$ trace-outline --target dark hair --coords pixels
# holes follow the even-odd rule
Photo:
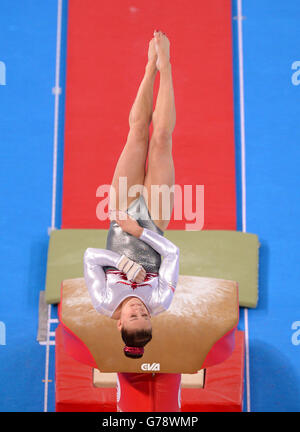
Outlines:
[[[125,350],[128,347],[139,347],[143,348],[147,343],[151,341],[152,337],[152,329],[144,329],[133,331],[128,331],[123,327],[122,326],[121,335],[121,336],[125,344],[124,350],[124,352],[125,356],[136,359],[136,358],[140,358],[144,355],[143,354],[141,349],[141,353],[133,353]]]

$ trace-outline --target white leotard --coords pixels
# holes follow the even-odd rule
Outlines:
[[[144,303],[151,315],[156,315],[166,310],[170,306],[178,280],[179,270],[179,248],[170,241],[158,233],[144,227],[140,239],[149,245],[163,257],[158,273],[153,273],[147,272],[144,281],[139,284],[128,281],[126,275],[117,269],[118,264],[121,259],[122,255],[110,250],[105,249],[87,248],[84,254],[84,277],[93,305],[98,312],[107,316],[111,317],[116,309],[125,298],[132,296],[140,298]],[[111,266],[116,268],[116,270],[109,270],[105,273],[102,266]]]

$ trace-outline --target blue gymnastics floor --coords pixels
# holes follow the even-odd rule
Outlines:
[[[1,151],[0,190],[1,207],[0,226],[1,237],[0,248],[1,276],[0,299],[1,342],[6,344],[0,346],[0,411],[44,411],[46,348],[37,342],[39,292],[45,289],[46,263],[49,237],[47,229],[51,226],[52,198],[54,121],[54,96],[51,89],[55,86],[56,37],[58,1],[49,0],[41,2],[37,0],[1,0],[0,35],[1,42],[0,58],[2,69],[0,90],[1,110],[0,117]],[[57,169],[56,226],[60,226],[62,178],[63,140],[63,117],[64,107],[62,94],[60,103],[59,118]],[[50,346],[47,406],[49,411],[54,411],[54,346]],[[64,91],[67,4],[64,0],[62,11],[62,43],[61,86]],[[52,314],[55,319],[56,308],[52,308]],[[55,322],[50,329],[55,330]],[[5,67],[5,77],[3,71],[3,63]]]
[[[247,202],[246,208],[247,231],[256,233],[261,241],[259,279],[260,296],[257,309],[249,310],[250,388],[252,411],[300,411],[300,338],[297,331],[300,327],[300,294],[299,290],[300,270],[300,228],[299,224],[300,214],[299,192],[300,188],[299,169],[300,154],[299,105],[300,89],[297,71],[300,65],[294,64],[299,60],[299,49],[300,35],[299,31],[300,3],[296,1],[287,2],[264,0],[263,2],[253,1],[243,1],[243,20],[245,103],[246,176]]]
[[[62,185],[65,71],[67,17],[67,0],[62,0],[62,28],[60,78],[61,95],[59,100],[57,174],[54,220],[52,216],[54,125],[55,94],[56,42],[58,0],[2,0],[0,18],[0,100],[0,139],[1,159],[0,182],[0,260],[1,264],[0,329],[0,411],[54,411],[54,345],[40,345],[37,341],[39,292],[45,288],[46,262],[49,237],[48,228],[53,224],[60,229]],[[250,369],[250,411],[300,411],[300,294],[299,290],[300,234],[299,172],[300,150],[299,120],[300,116],[300,81],[299,34],[300,5],[297,0],[286,2],[279,0],[243,0],[243,43],[245,107],[246,181],[246,231],[257,234],[261,242],[259,276],[259,302],[256,310],[248,310]],[[242,230],[242,191],[240,125],[238,44],[237,23],[237,0],[232,4],[233,28],[236,155],[238,211],[238,230]],[[56,306],[51,306],[50,332],[55,331],[57,314]],[[245,329],[244,312],[242,308],[239,329]],[[243,410],[247,409],[246,391]],[[51,332],[50,341],[55,342]]]

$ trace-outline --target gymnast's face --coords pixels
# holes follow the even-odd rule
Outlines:
[[[142,301],[139,298],[134,297],[126,299],[123,303],[120,315],[120,319],[119,319],[117,324],[120,331],[124,325],[127,331],[134,330],[147,329],[151,329],[152,325],[151,324],[151,318],[150,314],[148,310]]]

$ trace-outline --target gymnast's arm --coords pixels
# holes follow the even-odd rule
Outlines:
[[[106,288],[106,276],[102,266],[110,266],[118,268],[118,265],[122,257],[122,256],[115,252],[110,250],[93,248],[87,248],[84,254],[84,275],[85,281],[94,307],[99,313],[104,313],[102,306],[103,302],[107,295]]]
[[[179,248],[169,240],[158,233],[153,231],[146,228],[143,228],[142,234],[138,238],[142,240],[148,244],[154,249],[161,255],[163,255],[163,260],[160,266],[159,273],[159,286],[161,295],[164,292],[169,293],[170,289],[173,293],[175,291],[178,280],[179,272]],[[168,295],[168,298],[173,298],[169,296]]]

